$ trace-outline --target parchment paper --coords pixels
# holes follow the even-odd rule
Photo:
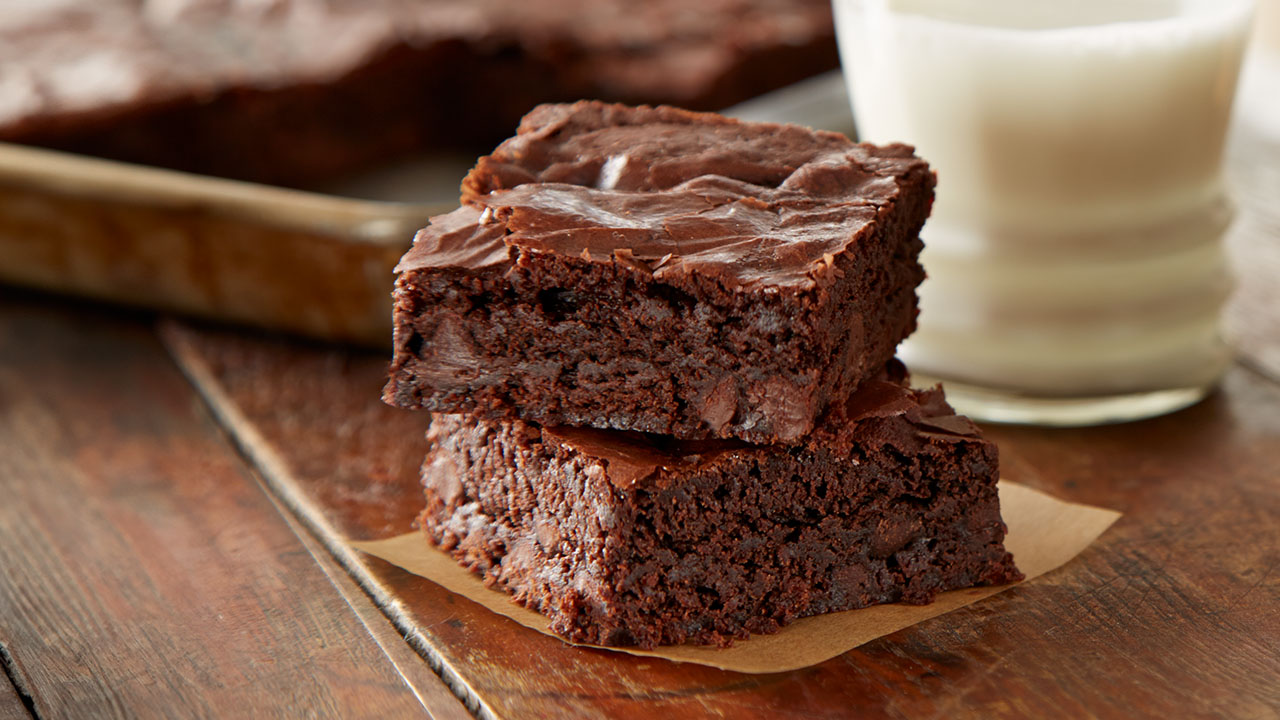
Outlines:
[[[817,664],[872,640],[967,605],[1015,586],[1009,585],[958,590],[939,595],[930,606],[892,604],[804,618],[771,635],[754,635],[727,648],[687,645],[662,647],[649,651],[626,648],[601,648],[641,656],[695,663],[745,673],[783,672]],[[1009,528],[1005,544],[1028,581],[1059,567],[1081,552],[1121,516],[1119,512],[1065,502],[1025,486],[1002,480],[999,485],[1002,514]],[[421,533],[414,532],[383,540],[349,543],[354,547],[428,579],[526,627],[551,635],[547,618],[512,602],[507,594],[487,588],[477,576],[462,568],[448,555],[429,545]]]

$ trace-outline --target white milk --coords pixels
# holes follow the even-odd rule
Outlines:
[[[1219,242],[1233,214],[1222,190],[1221,158],[1236,79],[1253,3],[1245,0],[1097,0],[835,0],[843,60],[861,140],[911,142],[939,173],[938,199],[924,233],[924,263],[930,278],[921,289],[920,330],[902,346],[901,357],[916,371],[987,387],[1046,397],[1103,396],[1207,386],[1220,375],[1227,358],[1218,333],[1218,314],[1230,288]]]

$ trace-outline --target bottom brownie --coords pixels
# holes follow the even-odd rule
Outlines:
[[[1001,584],[1022,578],[1002,544],[1006,529],[999,512],[997,450],[967,419],[955,415],[938,391],[914,391],[892,382],[872,381],[831,412],[802,446],[752,446],[731,441],[683,441],[632,433],[435,416],[429,435],[433,445],[422,472],[428,504],[419,521],[431,541],[524,605],[550,617],[553,631],[575,642],[645,647],[686,642],[727,644],[750,633],[774,632],[795,618],[889,602],[928,603],[941,591],[981,584]]]

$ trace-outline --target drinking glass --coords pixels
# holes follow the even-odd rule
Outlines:
[[[978,419],[1057,425],[1089,424],[1155,416],[1197,402],[1215,385],[1230,358],[1219,331],[1219,316],[1231,288],[1221,242],[1234,214],[1221,182],[1223,145],[1254,2],[1249,0],[834,0],[841,53],[860,140],[911,143],[938,173],[937,203],[925,228],[919,330],[901,346],[900,355],[918,379],[944,381],[953,405]]]

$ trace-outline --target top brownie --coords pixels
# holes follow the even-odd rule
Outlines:
[[[787,125],[749,123],[667,107],[632,107],[582,102],[538,107],[524,119],[517,134],[479,162],[463,183],[463,207],[432,220],[399,265],[395,294],[395,352],[385,398],[398,406],[563,425],[631,430],[691,439],[719,437],[758,443],[795,442],[809,431],[825,407],[880,371],[915,325],[921,228],[933,199],[934,174],[908,147],[855,144],[842,135]]]

